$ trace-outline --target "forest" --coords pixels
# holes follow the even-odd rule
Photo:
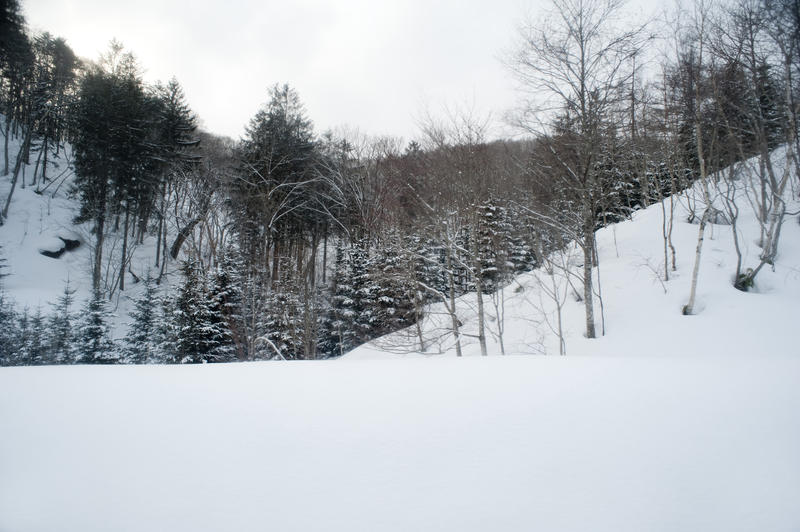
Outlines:
[[[794,0],[733,0],[723,3],[699,1],[651,20],[633,21],[619,0],[552,0],[548,15],[521,23],[515,49],[504,58],[509,75],[521,86],[519,104],[503,118],[520,133],[512,139],[490,136],[490,119],[463,105],[423,116],[416,140],[372,136],[349,127],[317,132],[297,89],[279,82],[266,89],[265,102],[238,141],[202,130],[178,79],[149,85],[133,52],[114,40],[99,59],[79,59],[62,37],[28,31],[18,0],[5,0],[0,17],[0,107],[3,138],[1,225],[14,217],[14,194],[29,188],[44,197],[65,189],[78,207],[74,223],[89,229],[91,297],[80,302],[68,281],[50,308],[20,308],[4,290],[4,249],[0,253],[0,365],[193,363],[334,358],[385,334],[406,328],[416,350],[424,353],[431,342],[420,326],[433,302],[445,310],[442,331],[460,357],[464,331],[455,300],[474,293],[481,355],[489,355],[486,337],[503,338],[502,291],[519,274],[536,268],[566,281],[565,289],[585,307],[585,337],[604,335],[602,290],[595,232],[655,203],[661,203],[663,255],[654,271],[665,282],[674,274],[676,249],[671,242],[678,198],[691,208],[688,221],[697,225],[698,237],[691,291],[681,312],[693,315],[704,237],[710,224],[730,226],[740,261],[730,273],[733,287],[747,292],[780,252],[782,226],[789,216],[785,195],[798,186],[798,120],[800,88],[800,5]],[[757,262],[744,261],[735,225],[744,201],[756,209],[761,229]],[[123,335],[113,335],[109,319],[116,301],[136,286],[136,297]],[[746,160],[757,178],[746,185],[731,171]],[[784,145],[786,165],[776,168],[771,153]],[[560,308],[568,293],[555,288],[547,294]],[[144,249],[152,259],[146,269],[131,258]],[[578,263],[570,262],[570,250],[578,250]]]

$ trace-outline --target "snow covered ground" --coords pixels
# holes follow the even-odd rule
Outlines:
[[[465,338],[465,359],[453,357],[452,341],[435,306],[425,324],[427,352],[415,354],[412,333],[390,335],[337,360],[321,362],[274,362],[185,367],[169,366],[0,368],[0,532],[73,531],[363,530],[368,531],[448,530],[665,531],[795,531],[800,529],[800,354],[795,327],[800,306],[800,225],[796,216],[786,218],[777,264],[762,271],[752,292],[742,293],[731,287],[735,261],[729,226],[715,225],[708,230],[700,276],[697,315],[681,316],[688,292],[697,233],[679,203],[676,210],[677,271],[662,279],[661,209],[658,204],[598,233],[606,336],[592,341],[582,337],[583,306],[568,295],[563,312],[567,357],[558,357],[554,306],[540,291],[541,272],[526,273],[506,290],[506,357],[500,356],[496,335],[489,340],[490,357],[480,357],[475,338]],[[8,278],[13,297],[33,305],[39,296],[15,284],[28,260],[17,255],[7,225],[0,232],[15,277]],[[756,261],[758,226],[744,202],[740,224],[746,267]],[[475,333],[474,300],[461,299],[458,313],[468,334]],[[56,237],[54,231],[29,219],[26,239]]]
[[[271,363],[184,367],[82,367],[4,368],[0,373],[0,525],[1,531],[105,531],[334,530],[405,531],[412,530],[709,531],[800,530],[800,394],[798,357],[747,357],[732,355],[726,358],[584,357],[527,357]]]

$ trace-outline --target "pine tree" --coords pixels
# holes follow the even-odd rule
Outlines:
[[[41,307],[37,307],[36,312],[30,316],[26,334],[24,336],[24,349],[26,363],[30,365],[40,365],[49,363],[49,352],[47,338],[45,333],[46,321],[42,313]]]
[[[240,300],[240,294],[237,290],[229,271],[217,268],[209,280],[206,300],[208,307],[208,327],[213,335],[210,342],[210,346],[208,362],[230,362],[236,360],[236,350],[231,325],[238,317],[238,300]]]
[[[157,293],[154,279],[148,274],[142,282],[144,289],[135,302],[131,315],[133,322],[129,324],[129,330],[124,340],[125,345],[124,356],[125,363],[142,364],[153,363],[158,350],[157,318]]]
[[[0,325],[0,357],[0,366],[15,365],[25,363],[20,358],[20,334],[17,313],[12,303],[7,297],[0,282]]]
[[[42,358],[43,363],[52,364],[71,364],[76,362],[75,343],[75,334],[74,325],[76,320],[72,308],[76,290],[70,288],[69,280],[66,280],[62,294],[53,306],[53,311],[48,320],[47,352]]]
[[[119,362],[119,358],[115,350],[115,346],[110,337],[110,328],[107,320],[108,312],[105,299],[99,292],[95,292],[93,296],[85,304],[77,338],[80,352],[78,362],[86,364],[111,364]]]
[[[401,254],[397,237],[391,239],[379,250],[376,258],[373,262],[371,276],[374,286],[374,294],[375,313],[370,336],[377,337],[403,328],[412,324],[414,320],[414,306],[415,288],[407,275],[406,263],[412,259]]]
[[[76,133],[73,142],[75,161],[75,190],[80,195],[81,208],[76,222],[93,221],[95,237],[92,286],[94,291],[100,291],[104,240],[107,218],[112,213],[125,212],[125,230],[123,234],[127,239],[128,219],[143,188],[149,182],[147,178],[152,171],[153,150],[152,135],[152,100],[146,97],[135,59],[130,53],[124,53],[121,45],[113,41],[110,52],[104,59],[101,66],[93,67],[83,76],[75,112]]]
[[[171,363],[180,361],[177,348],[180,332],[179,317],[176,307],[175,299],[168,295],[160,297],[156,306],[157,314],[154,339],[155,346],[154,357],[154,363]]]
[[[324,356],[333,357],[340,356],[352,348],[355,344],[355,295],[350,276],[350,256],[342,246],[341,242],[337,242],[334,271],[331,281],[329,307],[322,324],[321,329],[319,351]]]
[[[292,279],[276,283],[274,288],[269,296],[269,301],[262,325],[263,334],[262,338],[269,344],[264,350],[269,358],[277,357],[276,349],[284,359],[302,359],[304,354],[303,347],[302,324],[298,291]]]
[[[214,271],[210,283],[211,289],[214,299],[214,313],[219,315],[221,329],[225,338],[222,345],[231,344],[231,352],[225,355],[225,359],[246,359],[246,348],[244,336],[244,322],[242,305],[243,301],[243,292],[242,281],[240,273],[241,267],[234,258],[236,254],[231,248],[222,253],[217,267]]]
[[[354,347],[363,343],[374,337],[372,330],[374,326],[376,317],[376,306],[377,288],[369,275],[369,253],[365,242],[361,241],[354,244],[350,249],[350,282],[352,290],[353,332]]]
[[[188,261],[182,267],[184,283],[175,302],[174,312],[178,333],[176,350],[178,363],[187,363],[224,362],[233,359],[233,344],[230,332],[221,311],[221,301],[208,290],[204,277],[195,264]]]

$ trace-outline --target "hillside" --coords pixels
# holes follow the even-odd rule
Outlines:
[[[796,350],[792,332],[800,298],[800,225],[797,212],[800,205],[794,192],[788,195],[787,216],[782,228],[780,254],[774,265],[763,269],[749,293],[733,289],[736,258],[730,224],[708,224],[699,274],[697,313],[691,317],[680,314],[688,299],[699,225],[689,222],[688,198],[700,198],[699,186],[674,198],[674,224],[672,240],[676,250],[676,269],[669,268],[669,280],[664,280],[664,242],[662,236],[665,212],[669,217],[669,199],[664,200],[665,211],[659,203],[633,213],[632,218],[597,231],[600,289],[604,307],[596,302],[595,313],[607,332],[601,339],[584,339],[584,310],[573,289],[558,270],[554,276],[563,306],[562,317],[567,355],[672,356],[792,355]],[[504,345],[508,354],[559,354],[556,304],[551,295],[553,278],[541,269],[517,277],[504,291],[505,309]],[[744,267],[755,267],[759,254],[759,225],[741,185],[737,193],[740,212],[737,224]],[[365,345],[347,355],[351,358],[380,358],[419,354],[414,330],[410,329]],[[442,305],[434,305],[424,323],[425,336],[432,339],[425,355],[454,354],[452,335],[447,334],[449,318]],[[465,356],[480,355],[475,337],[477,324],[475,295],[471,294],[458,300],[459,319],[465,324],[463,342]],[[496,310],[487,302],[490,353],[500,353]],[[554,258],[577,276],[582,258],[577,249]],[[748,179],[756,159],[739,164],[740,180]],[[780,173],[786,158],[782,148],[772,154],[773,164]],[[720,210],[724,209],[720,189],[712,189],[714,205]]]
[[[733,256],[729,226],[715,225],[708,230],[700,273],[698,313],[687,317],[679,312],[687,297],[697,232],[677,200],[674,235],[678,266],[668,282],[660,278],[662,209],[658,204],[636,213],[631,220],[600,230],[598,237],[606,336],[596,340],[582,338],[582,306],[569,295],[563,313],[567,357],[524,355],[558,353],[553,307],[538,284],[549,279],[540,270],[519,276],[506,292],[505,358],[492,339],[489,358],[480,357],[474,338],[464,338],[465,359],[456,359],[435,305],[424,325],[430,348],[423,354],[413,352],[413,331],[387,336],[334,361],[171,366],[0,368],[0,529],[13,531],[308,530],[559,530],[563,531],[796,530],[800,525],[800,424],[800,364],[793,327],[800,299],[800,226],[795,215],[784,223],[780,257],[747,294],[732,288]],[[758,228],[751,210],[743,208],[739,221],[748,264],[755,260]],[[465,333],[475,331],[473,295],[458,302]],[[16,284],[16,297],[32,293]]]

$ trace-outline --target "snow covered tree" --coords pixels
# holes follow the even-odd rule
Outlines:
[[[410,325],[415,321],[414,314],[414,303],[416,286],[408,276],[409,264],[413,259],[402,249],[400,237],[395,237],[387,240],[381,248],[377,251],[377,255],[372,262],[370,275],[373,287],[374,314],[370,330],[372,338],[379,336],[401,329]]]
[[[158,345],[157,322],[157,292],[154,279],[149,274],[142,280],[143,290],[139,297],[134,301],[134,308],[131,313],[133,321],[128,325],[129,329],[125,339],[124,359],[126,363],[141,364],[146,364],[154,362]]]
[[[268,345],[262,346],[262,350],[269,358],[280,357],[287,359],[304,359],[302,309],[298,290],[295,279],[287,279],[276,283],[268,298],[268,303],[261,327],[263,331],[262,340]]]
[[[339,241],[336,248],[334,271],[332,275],[328,310],[323,320],[322,331],[320,339],[319,351],[329,357],[341,356],[355,345],[354,335],[355,331],[355,312],[354,308],[355,296],[350,276],[350,256]]]
[[[243,294],[242,279],[240,273],[240,265],[235,259],[236,252],[232,249],[227,249],[221,255],[218,261],[217,267],[213,270],[210,281],[210,290],[214,303],[214,313],[220,317],[222,329],[230,332],[231,352],[227,358],[246,359],[247,351],[243,313]]]
[[[349,282],[352,290],[353,332],[353,339],[356,346],[368,341],[374,336],[372,332],[375,324],[377,305],[376,306],[377,287],[370,275],[370,258],[367,243],[362,240],[353,244],[350,249],[350,277]]]
[[[0,325],[0,362],[0,366],[14,365],[22,363],[20,359],[20,333],[17,313],[12,303],[6,295],[0,281]]]
[[[185,363],[221,362],[231,360],[233,352],[230,332],[221,313],[219,301],[209,293],[204,277],[194,262],[186,261],[182,267],[184,282],[175,301],[174,314],[178,331],[176,350],[178,362]]]
[[[119,357],[115,350],[115,345],[110,336],[110,327],[107,320],[109,314],[105,298],[99,292],[95,292],[85,305],[81,314],[81,319],[77,337],[77,362],[85,364],[111,364],[119,362]]]
[[[25,363],[29,365],[40,365],[48,363],[48,350],[46,329],[47,325],[45,318],[42,313],[41,307],[37,307],[36,312],[32,314],[27,314],[27,308],[22,317],[27,317],[27,326],[21,326],[22,333],[22,349],[24,353]]]
[[[66,280],[62,294],[53,306],[53,310],[48,320],[47,347],[47,355],[43,357],[43,363],[50,364],[70,364],[76,362],[75,335],[75,325],[76,319],[73,309],[75,289],[70,288],[69,280]]]

